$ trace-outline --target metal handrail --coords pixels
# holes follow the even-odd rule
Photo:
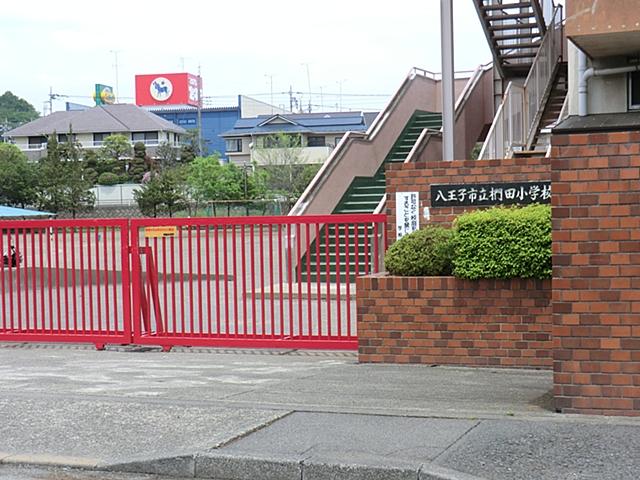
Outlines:
[[[524,85],[526,93],[526,104],[527,114],[526,121],[527,145],[533,139],[543,109],[556,72],[556,68],[562,55],[562,40],[558,34],[562,28],[562,5],[555,8],[552,20],[540,46]]]
[[[510,81],[501,104],[497,111],[478,159],[501,158],[509,158],[515,150],[521,150],[527,146],[535,131],[544,107],[562,51],[562,6],[557,6],[554,10],[553,19],[542,41],[523,87]]]

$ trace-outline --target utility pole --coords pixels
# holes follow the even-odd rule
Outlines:
[[[201,67],[198,63],[198,87],[198,104],[197,111],[198,133],[198,155],[202,156],[203,152],[202,145],[202,88]]]
[[[307,63],[303,63],[302,65],[306,66],[307,79],[308,83],[308,92],[309,96],[308,107],[308,113],[312,113],[311,96],[312,96],[311,89],[310,75],[309,64]]]
[[[336,82],[339,86],[339,111],[342,111],[343,107],[343,101],[342,103],[343,97],[342,95],[343,83],[346,82],[346,79],[343,79]]]
[[[273,93],[273,75],[271,74],[264,74],[265,77],[270,79],[270,96],[271,114],[275,113],[273,111],[274,104]]]
[[[121,50],[110,50],[110,52],[114,55],[114,59],[115,81],[115,90],[114,95],[115,99],[114,102],[118,104],[119,89],[119,71],[118,58],[118,54]]]
[[[443,105],[442,109],[443,115],[443,160],[448,161],[454,160],[454,66],[453,23],[452,0],[441,0],[441,41],[442,63],[442,101]]]
[[[293,95],[292,86],[290,85],[289,93],[290,111],[292,114],[293,112]]]

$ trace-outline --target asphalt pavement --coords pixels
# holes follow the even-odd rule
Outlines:
[[[86,480],[146,480],[183,478],[308,480],[313,479],[461,479],[637,479],[640,467],[640,419],[555,414],[550,405],[551,372],[535,370],[460,368],[436,366],[358,364],[355,353],[278,350],[245,351],[179,347],[168,353],[141,347],[110,347],[100,353],[85,345],[6,344],[0,344],[0,479]]]

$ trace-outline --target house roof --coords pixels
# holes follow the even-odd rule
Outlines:
[[[28,123],[5,133],[5,137],[14,137],[48,135],[54,132],[65,133],[71,129],[74,133],[84,133],[107,132],[113,133],[124,132],[157,131],[165,131],[177,133],[186,133],[184,129],[146,110],[131,104],[115,104],[98,106],[82,111],[72,111],[56,112]]]
[[[347,131],[365,131],[371,123],[371,116],[360,111],[356,112],[336,112],[326,113],[262,115],[254,118],[243,118],[238,120],[232,129],[222,134],[223,137],[276,133],[343,133]]]

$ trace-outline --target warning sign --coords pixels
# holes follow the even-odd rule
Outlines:
[[[172,237],[177,235],[177,226],[155,226],[151,227],[144,227],[144,234],[145,238],[151,238]]]

